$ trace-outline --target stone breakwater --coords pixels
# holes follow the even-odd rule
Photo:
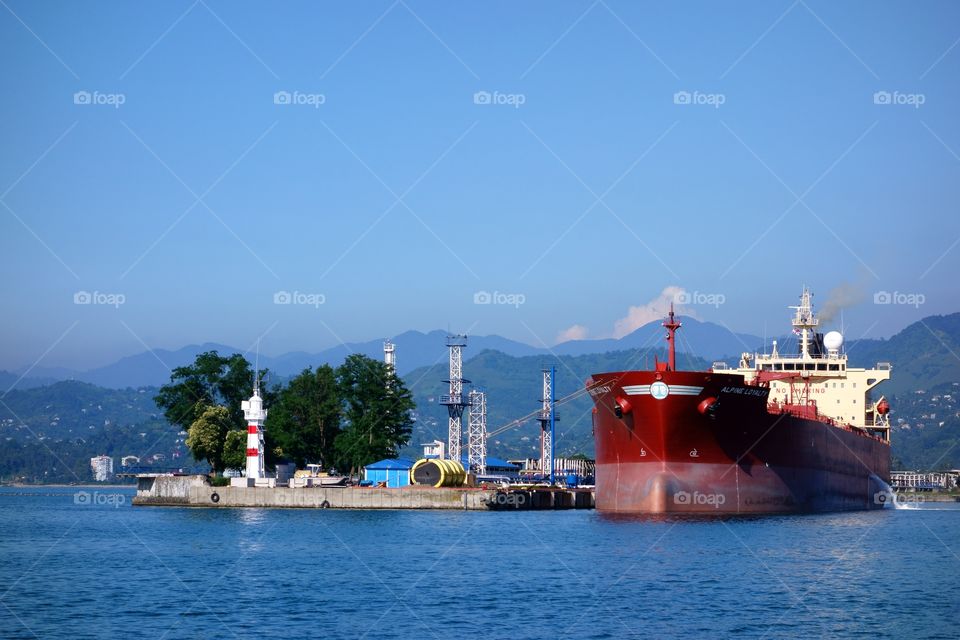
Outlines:
[[[594,507],[593,493],[588,489],[534,488],[485,489],[481,488],[441,488],[414,486],[398,488],[346,487],[312,488],[266,487],[212,487],[207,477],[201,475],[185,476],[145,475],[138,476],[137,493],[133,500],[134,506],[182,506],[216,508],[235,507],[280,508],[389,509],[524,510],[563,509],[589,509]]]

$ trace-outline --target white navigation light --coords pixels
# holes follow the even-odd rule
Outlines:
[[[826,333],[823,339],[824,346],[825,346],[829,353],[837,353],[842,346],[844,341],[843,335],[837,331],[831,331]]]

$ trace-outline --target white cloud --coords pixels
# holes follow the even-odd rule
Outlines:
[[[582,340],[587,338],[589,332],[588,328],[582,325],[576,324],[558,333],[555,344],[559,344],[565,342],[573,340]]]
[[[630,306],[626,316],[616,321],[614,325],[613,337],[618,339],[631,333],[642,326],[653,321],[662,320],[669,311],[671,303],[674,303],[674,310],[679,313],[681,305],[675,303],[679,299],[683,299],[681,295],[686,292],[681,286],[671,285],[664,288],[658,296],[645,304],[638,306]],[[693,317],[693,314],[688,310],[684,310],[685,315]]]
[[[661,293],[647,303],[629,307],[626,316],[617,320],[614,324],[612,334],[606,334],[598,337],[619,339],[629,334],[648,323],[665,319],[673,303],[674,312],[693,318],[698,318],[690,307],[681,303],[689,300],[690,296],[682,286],[670,285],[664,288]],[[573,340],[583,340],[588,338],[589,330],[585,325],[575,324],[557,333],[555,344]]]

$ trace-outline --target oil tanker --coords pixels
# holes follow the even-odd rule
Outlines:
[[[881,362],[871,369],[849,367],[840,332],[820,333],[809,290],[804,288],[792,320],[798,354],[782,355],[775,340],[769,353],[743,353],[736,368],[717,362],[707,371],[677,371],[675,336],[681,325],[671,309],[665,322],[669,361],[656,363],[654,369],[593,374],[586,384],[594,402],[593,421],[596,455],[596,508],[601,511],[636,513],[786,513],[882,509],[888,494],[890,455],[889,403],[882,397],[872,402],[870,390],[891,376],[892,365]]]

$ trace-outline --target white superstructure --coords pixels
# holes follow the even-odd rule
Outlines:
[[[880,383],[890,378],[892,367],[889,363],[879,363],[872,369],[849,367],[847,356],[843,351],[843,335],[834,330],[824,335],[817,332],[819,320],[814,313],[809,289],[804,288],[799,305],[790,308],[796,310],[792,323],[799,342],[799,352],[796,356],[779,354],[777,342],[773,341],[771,353],[742,353],[738,368],[732,370],[721,363],[714,364],[714,370],[743,375],[746,383],[769,384],[769,404],[787,407],[815,407],[818,414],[831,418],[839,423],[867,430],[889,441],[888,405],[884,398],[872,403],[868,393]]]

